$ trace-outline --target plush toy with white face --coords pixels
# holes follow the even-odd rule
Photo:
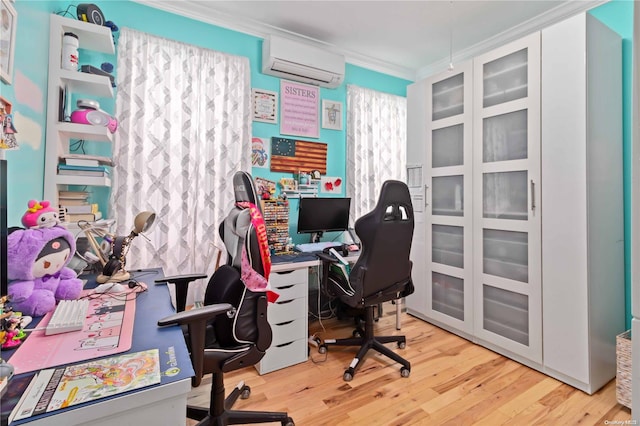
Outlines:
[[[72,234],[65,228],[61,226],[55,226],[44,228],[18,229],[10,233],[8,237],[8,262],[9,296],[11,304],[16,311],[22,311],[25,315],[40,316],[54,309],[58,300],[65,299],[70,300],[78,298],[81,292],[83,284],[74,271],[66,266],[71,259],[75,252],[75,240]]]

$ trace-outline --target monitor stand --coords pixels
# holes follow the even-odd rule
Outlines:
[[[311,243],[315,243],[319,242],[323,235],[323,233],[324,232],[320,231],[311,234]]]

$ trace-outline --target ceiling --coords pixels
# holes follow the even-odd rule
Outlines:
[[[213,1],[191,0],[174,1],[141,0],[143,4],[238,31],[262,37],[273,33],[296,39],[302,38],[308,42],[345,55],[347,62],[411,80],[417,79],[447,68],[452,57],[454,63],[469,58],[602,3],[592,0],[567,1],[563,0],[475,1],[287,1]]]

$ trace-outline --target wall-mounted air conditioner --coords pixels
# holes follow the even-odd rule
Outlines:
[[[335,88],[341,85],[344,80],[345,66],[344,56],[321,49],[317,47],[273,35],[266,38],[263,43],[262,73],[287,79],[330,88]]]

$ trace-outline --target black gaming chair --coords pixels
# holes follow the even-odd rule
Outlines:
[[[204,374],[212,373],[212,384],[209,409],[187,406],[187,417],[200,421],[197,425],[217,425],[279,422],[283,425],[293,426],[293,420],[284,412],[239,411],[230,409],[239,397],[249,398],[250,388],[243,384],[236,387],[225,400],[223,373],[255,365],[260,361],[271,344],[272,334],[267,318],[267,295],[263,292],[255,292],[248,289],[242,281],[240,254],[244,246],[252,268],[264,277],[264,267],[259,248],[257,234],[251,223],[248,209],[238,204],[247,201],[258,206],[255,189],[251,176],[244,172],[237,172],[233,179],[236,203],[220,228],[221,234],[229,255],[227,264],[219,267],[212,276],[207,286],[204,301],[205,307],[184,311],[188,284],[195,279],[207,277],[200,274],[175,276],[156,281],[176,284],[176,304],[178,313],[158,321],[158,326],[180,325],[187,329],[185,335],[190,351],[195,374],[191,381],[193,386],[199,386]]]
[[[338,339],[324,339],[319,348],[321,353],[326,352],[329,345],[360,346],[358,353],[342,377],[346,381],[350,381],[369,349],[373,349],[401,364],[401,377],[408,377],[410,373],[410,363],[383,345],[384,343],[397,342],[399,348],[404,348],[406,344],[405,336],[374,336],[374,309],[382,302],[395,300],[413,293],[414,289],[411,277],[412,263],[409,258],[414,227],[414,216],[409,191],[406,183],[390,180],[383,183],[378,202],[374,210],[358,219],[355,224],[355,231],[362,244],[360,256],[348,275],[345,275],[336,258],[325,254],[318,254],[322,261],[322,290],[338,299],[349,307],[360,310],[364,320],[364,330],[359,329],[354,338]]]

